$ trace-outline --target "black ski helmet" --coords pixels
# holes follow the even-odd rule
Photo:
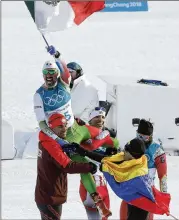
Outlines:
[[[71,62],[67,64],[67,68],[70,69],[74,70],[74,72],[75,70],[77,74],[76,75],[76,79],[83,75],[83,73],[84,75],[83,70],[79,64],[75,62]]]

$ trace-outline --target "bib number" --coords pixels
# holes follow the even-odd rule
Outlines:
[[[71,116],[68,111],[64,113],[64,115],[67,121],[69,121],[71,118]]]

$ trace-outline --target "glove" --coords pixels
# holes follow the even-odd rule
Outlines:
[[[102,173],[103,172],[102,167],[103,163],[101,163],[99,169]]]
[[[107,156],[110,156],[116,154],[117,154],[117,149],[112,147],[109,147],[107,148],[106,149],[105,155]]]
[[[55,55],[56,51],[55,47],[52,45],[47,47],[47,52],[51,54],[49,55]]]
[[[86,150],[82,148],[79,144],[75,143],[70,143],[72,144],[66,144],[63,148],[63,150],[67,153],[77,153],[81,155],[81,156],[85,156],[87,152]]]
[[[107,156],[106,155],[106,149],[108,148],[100,147],[95,150],[93,152],[103,155]]]
[[[76,145],[75,152],[82,156],[86,156],[88,151],[83,148],[79,145]],[[75,144],[75,143],[74,142],[74,144]]]
[[[58,58],[60,57],[60,53],[57,51],[53,45],[52,45],[48,47],[47,48],[47,52],[51,54],[49,55],[56,56],[54,57]]]
[[[68,153],[72,153],[76,152],[76,149],[79,145],[76,143],[73,143],[69,144],[65,144],[63,147],[64,152]]]
[[[108,130],[110,134],[110,135],[112,138],[116,138],[117,134],[117,133],[118,132],[113,129],[109,129],[106,127],[105,126],[104,130]]]
[[[97,171],[97,167],[94,163],[90,162],[89,163],[91,167],[91,171],[90,172],[91,174],[95,174]]]

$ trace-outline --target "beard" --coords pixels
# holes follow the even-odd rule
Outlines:
[[[56,86],[57,84],[57,82],[47,82],[46,80],[46,85],[48,88],[52,88]]]
[[[57,77],[49,76],[51,77],[46,77],[45,79],[45,83],[48,88],[52,88],[56,86],[57,84]]]

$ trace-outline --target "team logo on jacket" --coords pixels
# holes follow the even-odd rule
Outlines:
[[[57,4],[61,1],[59,0],[43,0],[43,2],[47,4],[55,7],[56,5],[57,7]]]

